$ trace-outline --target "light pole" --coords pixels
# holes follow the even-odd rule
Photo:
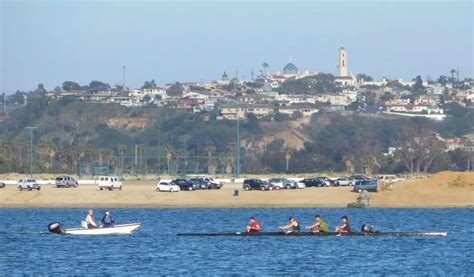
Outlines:
[[[235,177],[238,178],[240,177],[240,121],[238,113],[237,112],[236,129],[236,151],[235,170]]]
[[[26,127],[26,129],[29,129],[30,135],[30,153],[29,157],[30,163],[30,178],[33,178],[33,135],[34,129],[37,129],[37,127]]]

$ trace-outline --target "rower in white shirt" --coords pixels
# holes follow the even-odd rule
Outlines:
[[[84,222],[83,220],[83,227],[90,229],[92,228],[96,228],[98,227],[96,223],[95,222],[94,218],[94,214],[93,210],[89,210],[86,218]]]

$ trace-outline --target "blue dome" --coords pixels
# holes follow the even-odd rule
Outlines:
[[[288,62],[288,64],[284,66],[283,71],[284,74],[297,74],[298,72],[298,67],[294,64],[290,62],[289,64]]]

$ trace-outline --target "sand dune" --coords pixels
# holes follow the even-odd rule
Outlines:
[[[99,191],[95,185],[82,185],[78,188],[60,189],[46,185],[42,187],[41,191],[19,191],[12,184],[0,190],[0,207],[142,207],[345,207],[348,203],[356,200],[357,194],[350,191],[350,187],[309,188],[297,190],[263,191],[241,191],[238,197],[233,196],[234,190],[242,188],[240,184],[229,184],[220,190],[211,190],[173,193],[155,192],[155,182],[149,181],[125,181],[123,191]],[[384,191],[372,194],[371,207],[461,207],[474,206],[474,173],[441,172],[427,179],[410,180],[394,184],[392,191]]]

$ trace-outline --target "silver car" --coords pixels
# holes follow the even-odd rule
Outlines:
[[[55,180],[55,186],[58,188],[63,187],[67,188],[72,187],[76,188],[78,187],[78,183],[73,177],[67,176],[57,176]]]

